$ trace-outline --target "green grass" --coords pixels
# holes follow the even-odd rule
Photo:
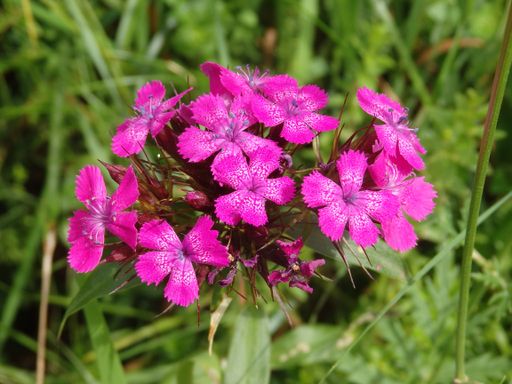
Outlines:
[[[35,378],[41,259],[45,235],[54,225],[59,236],[54,258],[48,322],[46,383],[208,383],[252,382],[289,383],[435,383],[451,382],[455,373],[455,334],[462,237],[483,125],[509,1],[302,0],[298,1],[184,0],[149,1],[5,0],[0,7],[0,258],[0,383],[33,383]],[[373,282],[355,267],[356,290],[352,288],[341,264],[330,259],[324,273],[334,281],[314,280],[315,293],[310,296],[294,290],[283,292],[291,305],[290,314],[296,325],[292,330],[276,302],[260,303],[258,316],[250,313],[235,294],[215,334],[212,356],[208,354],[209,309],[221,302],[218,293],[202,295],[199,325],[195,308],[175,309],[158,316],[166,308],[158,289],[133,284],[109,296],[110,286],[95,284],[84,296],[85,283],[66,267],[66,220],[78,205],[73,195],[75,173],[85,164],[116,159],[109,153],[110,139],[116,127],[129,113],[135,89],[148,79],[159,79],[182,90],[190,83],[198,93],[207,90],[208,82],[197,66],[208,59],[232,66],[249,63],[280,72],[289,72],[303,83],[314,82],[330,91],[329,112],[336,114],[348,93],[349,97],[344,119],[349,130],[366,121],[353,100],[356,88],[363,85],[389,91],[409,106],[424,146],[428,149],[426,176],[440,192],[433,216],[415,227],[423,240],[416,249],[388,266],[404,273],[380,273]],[[466,342],[467,375],[473,380],[489,384],[512,380],[512,285],[512,203],[509,198],[512,187],[511,136],[508,122],[512,119],[512,88],[508,82],[481,208],[492,211],[481,223],[475,240]],[[325,135],[319,146],[327,153],[332,136]],[[61,336],[57,334],[66,315]]]

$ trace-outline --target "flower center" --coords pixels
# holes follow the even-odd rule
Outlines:
[[[105,199],[98,199],[94,198],[87,200],[86,205],[89,211],[89,214],[83,218],[83,234],[97,244],[102,244],[103,239],[102,237],[106,224],[111,221],[115,221],[115,214],[112,209],[112,203],[109,196]]]
[[[237,69],[239,73],[246,81],[250,87],[254,89],[259,87],[262,83],[262,79],[269,73],[266,71],[260,74],[259,68],[255,68],[253,71],[248,64],[247,66],[246,64],[245,68],[241,67],[237,67]]]
[[[287,113],[291,116],[297,116],[301,112],[299,108],[299,104],[297,100],[294,98],[292,98],[289,102],[286,109]]]

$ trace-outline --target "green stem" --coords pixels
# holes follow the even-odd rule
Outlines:
[[[456,340],[456,370],[455,383],[461,383],[468,382],[465,372],[465,342],[469,295],[472,258],[476,233],[476,225],[483,192],[488,164],[494,141],[494,136],[512,59],[512,46],[511,42],[512,28],[512,6],[509,6],[506,28],[501,48],[491,91],[491,96],[487,114],[484,125],[484,129],[471,198],[463,255],[460,293],[458,311],[458,316]]]

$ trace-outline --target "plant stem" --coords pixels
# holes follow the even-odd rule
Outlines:
[[[494,141],[494,136],[512,59],[512,46],[511,42],[512,28],[512,6],[509,6],[506,28],[491,90],[491,95],[487,114],[484,124],[484,131],[481,144],[474,183],[472,190],[466,234],[463,252],[461,280],[456,339],[456,362],[455,383],[461,383],[468,382],[465,372],[465,342],[469,295],[472,258],[476,233],[476,224],[481,203],[488,164]]]

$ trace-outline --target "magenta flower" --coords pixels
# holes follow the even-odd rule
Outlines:
[[[412,170],[408,163],[404,160],[400,158],[391,158],[383,151],[376,159],[374,163],[369,167],[369,172],[376,185],[382,189],[387,190],[397,197],[401,208],[394,217],[391,217],[381,223],[384,239],[390,247],[400,252],[404,252],[413,248],[416,246],[417,238],[413,227],[404,216],[404,213],[415,220],[420,221],[424,220],[432,211],[435,205],[434,198],[438,195],[430,183],[425,182],[424,177],[412,177]]]
[[[264,93],[267,87],[283,88],[296,86],[296,80],[287,75],[280,75],[270,76],[266,70],[262,72],[257,68],[251,69],[248,65],[244,68],[238,66],[236,72],[227,69],[216,63],[210,62],[205,62],[200,66],[202,71],[209,77],[211,93],[217,95],[233,97],[249,93]]]
[[[112,142],[112,151],[117,155],[121,157],[127,157],[140,152],[145,144],[148,133],[150,133],[154,139],[175,114],[174,107],[184,95],[190,91],[189,89],[169,99],[164,100],[165,94],[165,88],[160,81],[153,81],[143,85],[137,92],[137,95],[133,109],[138,113],[137,117],[127,119],[117,128],[117,132],[114,136]]]
[[[357,92],[357,97],[360,107],[367,113],[382,121],[384,124],[374,126],[377,137],[384,149],[389,155],[394,157],[401,156],[414,168],[420,170],[425,167],[424,163],[419,154],[425,154],[426,150],[421,145],[418,138],[415,133],[416,129],[408,128],[407,110],[398,103],[390,99],[385,94],[379,94],[367,88],[360,88]]]
[[[260,226],[266,224],[268,220],[265,208],[266,199],[280,205],[286,204],[294,197],[294,181],[288,177],[269,178],[270,174],[279,168],[279,163],[272,156],[272,150],[266,149],[261,149],[252,156],[249,166],[243,155],[225,155],[213,167],[213,175],[221,185],[227,185],[236,191],[216,199],[215,206],[217,217],[222,221],[230,225],[236,225],[241,219],[254,226]]]
[[[268,277],[268,281],[271,286],[274,286],[280,283],[287,283],[288,281],[290,287],[296,287],[301,289],[308,293],[312,293],[313,289],[309,286],[308,282],[317,268],[325,264],[325,259],[318,259],[308,262],[301,261],[298,256],[303,246],[302,238],[299,238],[293,242],[276,241],[286,258],[286,268],[277,270],[271,272]]]
[[[279,158],[281,150],[273,140],[265,139],[246,132],[247,128],[255,122],[254,118],[248,111],[247,104],[249,99],[245,97],[236,97],[230,102],[219,96],[208,94],[198,98],[192,105],[193,117],[196,122],[207,129],[203,130],[192,126],[188,128],[179,136],[178,143],[179,153],[186,159],[192,162],[198,162],[206,159],[215,153],[220,151],[222,155],[227,153],[234,154],[246,153],[250,155],[260,148],[269,148],[273,150],[273,156]]]
[[[314,85],[306,85],[300,89],[296,82],[291,86],[286,86],[277,85],[267,86],[265,90],[265,94],[268,98],[259,95],[255,95],[252,101],[252,109],[256,118],[266,126],[271,127],[283,124],[281,136],[291,143],[301,144],[310,143],[318,132],[322,132],[335,129],[338,125],[338,120],[333,117],[319,114],[316,111],[325,107],[328,101],[328,96],[323,90]]]
[[[163,281],[165,277],[170,276],[164,290],[164,296],[168,301],[181,306],[188,306],[199,297],[199,287],[193,263],[211,265],[217,267],[226,267],[229,263],[227,248],[217,239],[218,231],[212,230],[213,222],[209,216],[202,216],[197,221],[195,225],[188,233],[181,243],[172,226],[163,220],[153,220],[143,225],[139,233],[139,241],[140,245],[152,251],[141,254],[136,263],[135,267],[137,274],[143,282],[149,285],[153,284],[157,285]]]
[[[374,191],[361,189],[367,166],[366,156],[361,152],[350,150],[341,155],[336,164],[340,183],[339,185],[316,171],[305,177],[302,187],[302,193],[307,206],[311,208],[320,208],[318,213],[319,219],[319,225],[322,232],[332,240],[336,241],[342,238],[347,222],[350,236],[360,247],[367,247],[376,243],[380,232],[372,219],[379,222],[383,222],[395,216],[399,208],[397,199],[391,192],[384,190]]]
[[[69,220],[68,240],[71,244],[68,256],[68,262],[73,269],[78,272],[89,272],[97,266],[103,253],[105,232],[107,230],[135,250],[137,234],[135,227],[137,220],[137,213],[132,211],[123,211],[130,206],[137,200],[139,195],[137,179],[132,168],[128,168],[117,189],[110,198],[107,194],[104,180],[99,168],[95,166],[87,166],[82,169],[77,177],[75,193],[78,200],[84,204],[87,210],[77,210]]]

